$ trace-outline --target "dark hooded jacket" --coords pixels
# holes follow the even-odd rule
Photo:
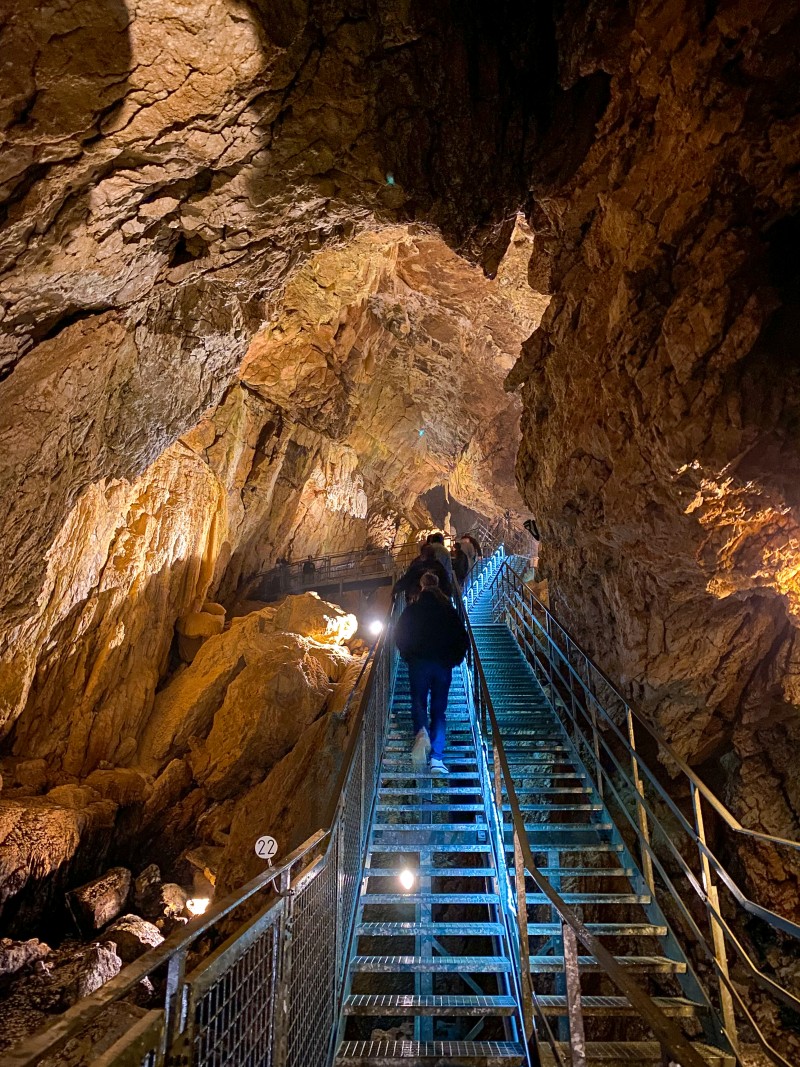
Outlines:
[[[416,557],[395,585],[395,592],[405,592],[407,601],[418,594],[420,589],[420,579],[423,573],[430,572],[436,575],[439,581],[439,587],[446,597],[452,594],[452,584],[448,573],[439,561],[434,558],[426,558]]]
[[[432,660],[452,668],[461,663],[467,654],[468,640],[466,629],[452,604],[436,590],[423,590],[416,601],[406,607],[396,625],[394,639],[400,655],[404,660],[421,659]]]

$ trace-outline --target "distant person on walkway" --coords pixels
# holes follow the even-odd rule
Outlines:
[[[316,565],[311,555],[309,555],[302,565],[302,573],[305,581],[312,579],[316,572]]]
[[[411,755],[415,766],[423,768],[430,754],[430,770],[435,775],[448,775],[448,769],[443,761],[446,738],[446,710],[453,669],[464,660],[468,649],[468,637],[465,627],[452,604],[439,588],[435,573],[425,572],[420,579],[421,592],[418,598],[406,608],[397,623],[394,639],[400,655],[408,665],[411,700],[412,721],[415,734]]]
[[[459,583],[462,587],[471,565],[469,559],[460,542],[456,542],[453,556],[452,557],[452,568]]]
[[[420,579],[424,573],[433,573],[437,578],[439,588],[446,597],[452,596],[453,588],[448,573],[442,565],[435,557],[431,546],[425,543],[420,550],[420,555],[413,560],[406,571],[396,583],[394,588],[396,592],[405,592],[406,602],[410,602],[420,594]]]
[[[462,550],[467,557],[470,568],[477,558],[477,553],[472,541],[468,535],[462,535],[459,540]]]

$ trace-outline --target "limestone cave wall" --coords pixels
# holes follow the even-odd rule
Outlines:
[[[542,159],[530,218],[536,236],[530,276],[554,299],[510,378],[523,397],[523,441],[517,468],[519,484],[544,533],[542,556],[558,609],[612,677],[619,679],[687,759],[710,777],[746,825],[796,838],[800,801],[795,766],[798,748],[799,474],[797,320],[798,101],[795,81],[800,25],[795,5],[778,3],[672,4],[641,3],[624,12],[613,4],[569,5],[560,25],[560,81],[567,88],[602,79],[606,103],[583,161],[568,177]],[[742,858],[766,899],[791,912],[796,906],[796,883],[781,865],[745,848]]]

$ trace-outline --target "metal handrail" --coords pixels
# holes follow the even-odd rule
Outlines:
[[[294,591],[311,589],[322,584],[333,584],[341,580],[385,576],[390,577],[395,574],[399,566],[405,566],[419,549],[419,541],[409,541],[386,547],[375,546],[312,558],[313,570],[307,574],[303,569],[309,560],[296,560],[281,566],[276,564],[267,570],[259,571],[248,580],[246,588],[250,591],[270,578],[280,587],[275,589],[276,593],[288,594]],[[360,567],[364,560],[375,564],[366,570]]]
[[[130,993],[141,980],[167,967],[164,1006],[149,1013],[146,1034],[150,1041],[138,1061],[151,1067],[165,1063],[168,1054],[180,1058],[191,1044],[203,1046],[202,1026],[220,1025],[234,1009],[228,1005],[212,1016],[207,1004],[219,1001],[225,978],[239,966],[255,942],[263,943],[261,964],[270,969],[269,1027],[259,1021],[259,1031],[269,1044],[261,1056],[277,1067],[304,1063],[302,1045],[309,1027],[324,1035],[314,1047],[319,1061],[332,1062],[335,1012],[341,1000],[348,945],[351,938],[370,821],[377,791],[378,772],[397,660],[390,620],[370,654],[371,668],[352,724],[329,826],[319,830],[277,867],[270,868],[171,935],[158,947],[147,952],[90,996],[84,998],[44,1028],[5,1053],[4,1067],[34,1067],[44,1055],[56,1054],[68,1040],[84,1032],[108,1007]],[[292,981],[305,976],[293,967],[293,926],[306,893],[312,893],[323,882],[332,906],[332,924],[316,938],[326,937],[319,965],[334,977],[330,997],[323,1005],[317,998],[303,1019],[292,1019],[293,1001],[286,991]],[[187,956],[202,937],[264,889],[269,892],[267,903],[255,917],[239,927],[210,958],[186,975]],[[137,1019],[114,1047],[120,1054],[109,1063],[131,1063],[130,1050],[142,1047],[141,1027]],[[240,990],[227,990],[231,997],[246,997],[253,983],[242,982]],[[198,1055],[197,1063],[216,1063],[213,1053],[206,1059]],[[363,667],[352,691],[356,693],[365,673]],[[236,1010],[247,1010],[244,1002]]]
[[[188,952],[200,937],[262,890],[272,888],[296,869],[299,862],[317,850],[330,835],[330,830],[318,830],[288,856],[280,866],[271,868],[256,877],[239,889],[174,931],[158,946],[148,951],[124,968],[95,992],[80,1000],[43,1029],[4,1053],[4,1067],[33,1067],[44,1054],[57,1052],[69,1039],[78,1035],[110,1005],[135,989],[142,980],[149,977],[179,954]]]
[[[710,849],[705,839],[701,799],[705,799],[730,829],[778,846],[800,847],[800,843],[745,829],[675,752],[657,730],[632,707],[525,584],[511,563],[499,568],[493,590],[494,602],[512,615],[512,633],[544,675],[554,708],[561,711],[571,722],[575,744],[584,747],[595,769],[596,785],[601,796],[608,790],[636,837],[648,886],[654,891],[654,868],[693,936],[700,945],[719,982],[725,1033],[735,1051],[737,1045],[734,1003],[744,1015],[764,1050],[775,1063],[791,1067],[781,1054],[768,1043],[741,994],[729,977],[726,944],[731,945],[745,969],[766,991],[796,1011],[800,1009],[800,1000],[758,969],[722,914],[714,875],[718,876],[739,906],[781,932],[800,938],[800,926],[749,900]],[[689,779],[695,825],[691,825],[678,805],[661,785],[651,767],[636,750],[636,726],[641,724]],[[707,909],[712,945],[707,942],[651,843],[650,828],[657,828],[667,850]],[[700,876],[693,871],[645,794],[645,781],[668,808],[697,851],[700,861]],[[592,670],[621,704],[627,726],[627,737],[591,687]],[[630,812],[613,780],[614,773],[632,789],[636,811]],[[632,771],[628,773],[607,737],[617,741],[622,755],[630,759]],[[578,653],[586,669],[586,681],[571,661],[570,653]],[[561,638],[567,652],[553,638],[554,630]],[[598,716],[604,726],[598,730]],[[586,724],[580,725],[578,712]]]
[[[476,698],[481,715],[481,723],[486,743],[492,745],[495,765],[501,773],[500,791],[504,786],[511,813],[515,851],[515,868],[517,881],[520,952],[523,959],[527,959],[527,908],[524,902],[524,880],[523,867],[559,914],[562,920],[585,946],[601,968],[647,1022],[665,1049],[684,1067],[705,1067],[704,1060],[675,1024],[638,985],[581,921],[536,865],[503,744],[501,731],[495,712],[472,629],[467,619],[472,656]],[[564,1065],[554,1041],[552,1049],[560,1066]],[[536,1004],[531,983],[531,994],[535,1011]],[[502,798],[498,806],[502,812]]]
[[[581,654],[604,683],[631,713],[635,720],[669,756],[681,772],[693,783],[717,814],[734,832],[777,846],[785,846],[800,851],[800,841],[780,837],[743,826],[723,803],[682,758],[656,727],[623,696],[602,669],[588,656],[549,610],[524,583],[519,573],[513,566],[513,557],[507,557],[509,571],[514,574],[519,588],[524,589],[524,595],[534,601],[537,609],[543,613],[551,625],[560,631],[564,636]],[[499,570],[492,581],[500,580],[503,576]],[[610,725],[615,725],[612,718],[606,716]],[[563,656],[556,644],[555,649]]]

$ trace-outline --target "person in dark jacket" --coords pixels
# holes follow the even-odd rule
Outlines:
[[[433,550],[430,545],[422,545],[420,555],[412,561],[408,568],[395,585],[395,592],[405,592],[407,603],[412,600],[420,593],[420,579],[423,573],[430,572],[437,576],[439,588],[446,597],[452,596],[452,586],[449,576],[444,568],[435,557]]]
[[[460,586],[463,586],[465,580],[470,567],[470,563],[469,558],[463,549],[460,542],[456,542],[454,552],[452,559],[452,567]]]
[[[429,754],[431,772],[437,775],[447,775],[448,770],[443,761],[446,737],[446,710],[453,669],[464,660],[468,649],[468,638],[466,629],[452,604],[439,588],[436,575],[428,571],[420,577],[420,596],[404,610],[396,626],[394,639],[400,654],[408,665],[411,701],[411,712],[415,735],[412,747],[412,761],[418,766],[424,766]],[[430,722],[428,708],[430,697]]]

